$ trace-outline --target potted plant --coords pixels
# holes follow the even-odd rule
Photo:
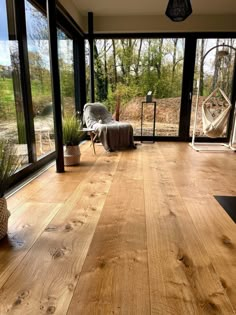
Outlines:
[[[0,239],[1,239],[7,234],[8,226],[8,219],[10,215],[10,213],[7,208],[7,205],[6,200],[4,196],[6,189],[8,188],[10,176],[13,175],[17,168],[19,164],[19,158],[15,153],[15,146],[3,140],[0,140]]]
[[[79,145],[80,142],[84,133],[82,130],[83,129],[81,121],[78,119],[73,115],[68,115],[64,117],[63,122],[63,131],[64,153],[64,163],[66,166],[79,165],[80,163],[80,157],[81,155]]]

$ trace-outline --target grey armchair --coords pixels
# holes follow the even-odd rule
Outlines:
[[[98,136],[106,151],[115,151],[120,149],[129,148],[136,148],[133,139],[133,128],[131,124],[123,122],[118,122],[113,119],[111,114],[103,104],[99,103],[87,103],[84,107],[84,111],[83,118],[85,123],[87,127],[93,129]]]

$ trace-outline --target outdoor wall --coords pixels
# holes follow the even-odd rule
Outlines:
[[[236,31],[236,15],[229,15],[225,16],[221,15],[201,16],[196,16],[192,15],[186,20],[182,22],[178,23],[173,22],[165,16],[104,16],[94,16],[94,33],[102,33],[143,32],[215,32],[223,31],[228,32]],[[84,30],[87,31],[87,15],[82,17],[83,22]]]

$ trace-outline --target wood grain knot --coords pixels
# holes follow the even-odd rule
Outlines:
[[[169,210],[169,215],[175,217],[176,217],[176,215],[170,208]]]
[[[74,289],[74,285],[72,284],[68,284],[68,287],[69,291],[73,291]]]
[[[99,268],[103,269],[105,267],[106,263],[104,259],[101,259],[99,262]]]
[[[25,299],[29,294],[29,291],[27,290],[22,291],[19,295],[19,296],[21,299]]]
[[[50,255],[51,255],[53,259],[57,259],[63,257],[65,254],[63,250],[59,248],[55,249],[50,250]]]
[[[232,243],[231,239],[224,235],[223,234],[222,239],[223,244],[227,246],[228,248],[233,249],[234,247],[233,243]]]
[[[188,268],[189,268],[193,266],[192,260],[186,255],[182,253],[181,254],[181,250],[178,254],[177,259],[181,262],[182,262],[185,267]]]
[[[65,231],[68,232],[72,230],[73,230],[73,228],[71,224],[69,223],[65,225]]]
[[[32,227],[31,226],[30,224],[26,224],[22,225],[22,227],[23,229],[28,228]]]
[[[79,225],[83,225],[85,223],[81,220],[79,219],[76,219],[72,220],[72,222],[76,227],[79,223]]]
[[[207,300],[203,303],[202,307],[204,310],[206,312],[210,314],[218,314],[219,309],[217,305],[213,302],[209,300]]]
[[[49,306],[47,309],[46,314],[54,314],[56,310],[56,307],[54,306]]]
[[[20,305],[22,302],[21,298],[19,297],[17,297],[17,298],[13,304],[13,307],[16,306]]]
[[[48,232],[53,232],[57,230],[57,227],[55,226],[49,226],[45,228],[45,231]]]
[[[30,292],[27,290],[23,290],[25,291],[21,291],[18,296],[17,298],[13,304],[13,306],[15,306],[20,305],[25,298],[28,297]]]
[[[224,289],[227,289],[227,285],[226,281],[222,278],[220,278],[220,281]]]

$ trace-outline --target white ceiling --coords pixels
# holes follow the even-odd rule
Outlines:
[[[167,6],[168,0],[72,0],[78,9],[79,13],[82,15],[87,15],[88,12],[93,12],[95,16],[121,16],[140,15],[138,16],[147,15],[163,15],[165,12]],[[193,12],[194,15],[229,15],[236,14],[236,0],[191,0]]]

